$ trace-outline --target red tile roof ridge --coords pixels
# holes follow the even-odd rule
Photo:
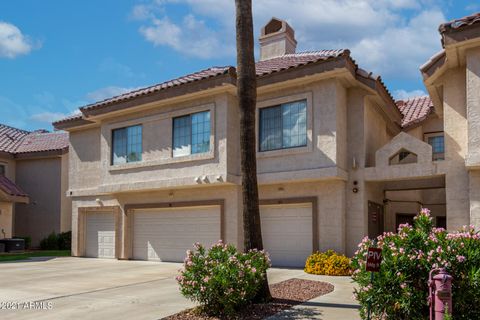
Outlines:
[[[115,102],[125,100],[156,91],[190,82],[196,81],[226,73],[233,66],[214,66],[209,68],[208,68],[172,79],[167,80],[163,82],[151,85],[146,87],[140,88],[121,94],[83,106],[79,110],[88,110]],[[64,121],[66,119],[62,119],[60,122]]]
[[[10,196],[19,197],[28,197],[28,195],[18,186],[12,181],[6,177],[4,176],[0,176],[0,190],[1,190],[5,193]]]
[[[428,95],[421,96],[411,97],[407,99],[401,99],[396,101],[396,104],[403,116],[402,123],[402,127],[405,128],[411,127],[412,125],[420,123],[425,120],[434,112],[434,108],[433,103],[431,99]]]

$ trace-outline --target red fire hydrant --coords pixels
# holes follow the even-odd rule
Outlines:
[[[447,273],[444,268],[439,268],[437,269],[432,269],[429,274],[429,279],[428,283],[429,287],[429,294],[430,316],[430,320],[443,320],[447,310],[450,315],[452,314],[452,281],[453,277]]]

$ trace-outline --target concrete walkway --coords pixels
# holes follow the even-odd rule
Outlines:
[[[4,305],[0,305],[0,320],[20,320],[24,319],[47,320],[79,319],[106,320],[115,319],[142,320],[159,319],[194,306],[194,304],[182,296],[174,278],[181,264],[138,261],[119,261],[111,259],[97,259],[64,257],[37,259],[12,263],[0,263],[0,303],[13,302],[31,302],[35,304],[13,310]],[[325,296],[314,299],[289,311],[284,312],[271,319],[359,319],[352,297],[353,286],[347,277],[326,277],[309,275],[298,269],[271,269],[268,274],[271,284],[294,278],[309,279],[330,282],[335,286],[335,291]],[[52,308],[47,308],[49,302]]]
[[[353,290],[354,286],[351,281],[350,277],[340,277],[322,276],[306,274],[302,270],[272,269],[269,274],[269,280],[272,284],[293,278],[297,278],[327,282],[333,284],[335,288],[334,291],[328,294],[314,299],[268,318],[269,320],[300,319],[344,320],[361,320],[358,310],[359,306],[353,297]]]

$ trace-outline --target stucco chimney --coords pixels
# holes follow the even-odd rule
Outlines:
[[[262,28],[259,40],[260,44],[260,60],[266,60],[288,54],[295,53],[297,42],[295,39],[294,31],[286,21],[274,17]]]

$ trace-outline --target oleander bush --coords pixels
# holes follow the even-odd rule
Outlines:
[[[180,290],[183,295],[191,300],[199,303],[202,312],[211,315],[232,315],[241,307],[251,302],[260,288],[270,264],[269,256],[264,251],[252,250],[246,253],[238,252],[234,245],[225,245],[220,241],[208,250],[200,244],[196,242],[194,252],[188,250],[183,267],[176,279],[180,286]]]
[[[323,253],[319,252],[314,253],[307,258],[304,271],[311,274],[323,275],[338,276],[347,276],[352,274],[351,262],[349,258],[343,255],[337,253],[332,250],[329,250]]]
[[[428,300],[428,275],[431,269],[443,267],[453,276],[453,293],[452,319],[465,320],[480,319],[480,252],[480,236],[473,226],[465,227],[457,232],[448,232],[443,229],[433,227],[429,209],[423,208],[415,218],[414,227],[407,224],[399,226],[398,233],[385,233],[377,238],[377,246],[382,249],[383,258],[379,272],[375,274],[373,283],[370,279],[370,273],[365,271],[366,256],[368,247],[374,246],[373,241],[367,238],[363,239],[352,261],[354,267],[353,278],[358,285],[355,295],[361,306],[360,312],[363,319],[366,319],[367,307],[371,303],[372,319],[428,319],[429,313]]]

